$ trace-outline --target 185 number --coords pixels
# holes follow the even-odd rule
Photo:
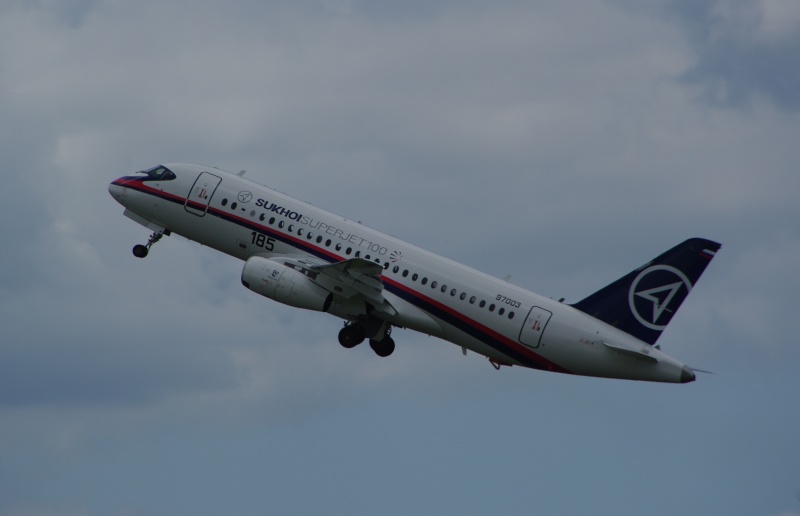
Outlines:
[[[252,244],[270,251],[274,250],[274,246],[275,240],[271,237],[267,237],[266,235],[253,231],[255,232],[251,232],[252,240]]]

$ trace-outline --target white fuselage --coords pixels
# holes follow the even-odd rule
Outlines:
[[[334,263],[358,257],[382,265],[383,296],[398,312],[384,317],[390,324],[433,335],[490,358],[495,365],[516,365],[572,374],[666,382],[685,382],[687,367],[657,349],[570,306],[539,295],[434,254],[241,177],[215,168],[175,163],[167,166],[178,177],[167,181],[138,181],[129,177],[114,181],[108,189],[130,217],[156,231],[165,229],[245,261],[252,256],[311,258],[319,262]],[[335,302],[328,312],[345,319],[353,316],[358,308]],[[633,356],[615,349],[635,350]]]

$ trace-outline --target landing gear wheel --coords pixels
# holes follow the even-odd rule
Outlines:
[[[354,324],[349,324],[340,330],[338,337],[339,343],[346,348],[352,348],[363,342],[365,338],[365,331],[360,325]]]
[[[377,355],[381,357],[386,357],[390,356],[393,352],[395,348],[395,344],[392,338],[387,335],[383,340],[379,341],[374,340],[370,339],[370,346]]]
[[[169,234],[169,231],[165,231],[163,232],[155,232],[150,236],[146,245],[138,244],[134,246],[132,251],[135,257],[140,258],[145,258],[148,254],[149,248],[157,242],[162,238],[164,234]]]

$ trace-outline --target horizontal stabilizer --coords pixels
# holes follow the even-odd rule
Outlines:
[[[614,351],[634,359],[652,363],[658,363],[658,360],[650,354],[646,348],[639,349],[618,343],[612,343],[604,341],[600,341],[604,346]]]

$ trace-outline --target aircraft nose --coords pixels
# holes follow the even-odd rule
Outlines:
[[[688,383],[694,381],[696,378],[695,374],[689,367],[684,365],[681,372],[681,383]]]
[[[119,197],[122,191],[123,187],[117,184],[116,185],[116,181],[114,181],[109,184],[108,189],[109,193],[112,197],[117,198]]]
[[[117,182],[120,180],[112,181],[108,186],[109,193],[115,200],[121,204],[126,205],[124,203],[127,192],[126,193],[127,188]]]

